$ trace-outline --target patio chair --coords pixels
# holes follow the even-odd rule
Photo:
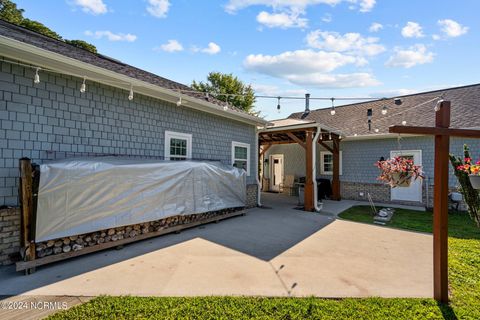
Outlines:
[[[293,195],[294,189],[294,182],[295,178],[294,175],[286,175],[282,183],[280,183],[279,187],[280,192],[282,192],[282,193],[286,191],[288,192],[288,195]]]

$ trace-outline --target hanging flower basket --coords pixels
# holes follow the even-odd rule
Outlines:
[[[470,181],[474,189],[480,190],[480,175],[469,175]]]
[[[394,158],[376,162],[375,164],[381,171],[380,176],[376,179],[384,182],[392,187],[409,187],[413,178],[413,182],[414,181],[419,178],[423,178],[421,167],[414,164],[413,160],[402,157],[394,157]]]
[[[457,167],[457,171],[458,170],[462,171],[469,175],[469,178],[473,188],[479,190],[480,190],[480,160],[478,161],[474,164],[471,163],[472,158],[465,158],[464,161],[464,165],[461,165]]]

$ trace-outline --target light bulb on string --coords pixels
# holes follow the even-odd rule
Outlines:
[[[374,131],[376,132],[374,133],[378,133],[379,131],[379,129],[377,127]]]
[[[134,85],[131,85],[130,90],[128,97],[128,100],[132,101],[134,97],[133,86]]]
[[[383,114],[381,115],[386,115],[388,112],[388,107],[386,106],[385,105],[382,109],[381,113]]]
[[[180,96],[176,103],[177,107],[180,107],[182,104],[182,99]]]
[[[332,116],[335,115],[336,111],[335,109],[334,102],[335,98],[332,97],[331,100],[332,105],[331,108],[330,113]]]
[[[40,68],[36,68],[34,78],[34,83],[36,84],[40,83],[40,79],[39,75],[38,71],[39,73]]]
[[[278,101],[277,108],[277,112],[280,113],[281,112],[281,108],[280,101],[281,97],[277,97]]]
[[[403,126],[406,126],[407,122],[406,120],[403,120],[402,123]]]
[[[86,92],[86,77],[84,77],[83,80],[83,82],[80,88],[80,92],[82,93]]]
[[[441,103],[445,102],[444,101],[443,99],[439,99],[436,104],[434,108],[435,113],[436,112],[440,111],[441,107]]]

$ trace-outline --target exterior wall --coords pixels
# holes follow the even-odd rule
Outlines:
[[[396,138],[387,139],[348,141],[341,141],[340,148],[342,156],[341,194],[343,198],[348,199],[366,200],[366,193],[370,192],[375,201],[390,202],[390,188],[377,181],[378,171],[374,164],[380,157],[389,158],[391,150],[421,150],[423,170],[426,178],[423,182],[423,201],[425,205],[431,206],[433,201],[434,165],[434,144],[433,137],[403,137],[399,144]],[[284,175],[305,176],[305,150],[297,144],[288,145],[274,145],[266,152],[266,157],[272,154],[284,154]],[[463,144],[469,145],[473,159],[480,159],[480,139],[471,139],[451,138],[450,152],[459,156],[463,156]],[[320,151],[324,151],[323,147],[317,146],[317,176],[331,179],[332,176],[320,175]],[[450,166],[449,187],[452,191],[456,190],[457,181]],[[264,163],[265,178],[269,176],[269,167]],[[364,192],[364,196],[360,196],[360,192]]]
[[[10,255],[18,253],[20,248],[20,212],[18,208],[7,208],[3,209],[0,209],[0,265],[6,265],[11,263]]]
[[[100,84],[87,82],[87,93],[81,94],[79,90],[82,80],[73,77],[59,75],[42,71],[40,75],[41,80],[40,84],[33,85],[34,70],[0,61],[0,205],[17,205],[18,171],[18,158],[27,157],[38,163],[48,159],[57,159],[72,156],[99,154],[109,154],[160,157],[164,157],[164,134],[167,130],[192,134],[192,158],[218,160],[231,165],[231,142],[236,141],[250,144],[250,175],[247,179],[247,184],[256,184],[257,165],[255,163],[255,126],[246,124],[187,108],[156,99],[136,94],[132,102],[127,99],[127,91]]]

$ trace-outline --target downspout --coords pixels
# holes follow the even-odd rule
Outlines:
[[[260,207],[262,206],[261,201],[261,185],[259,176],[260,172],[258,172],[259,168],[259,131],[257,127],[255,137],[256,137],[255,150],[256,166],[257,170],[256,174],[257,188],[257,206]]]
[[[312,179],[314,186],[314,207],[316,212],[320,212],[321,211],[323,207],[323,202],[320,206],[318,203],[318,190],[317,192],[318,187],[316,179],[316,169],[317,165],[316,160],[316,153],[318,140],[321,132],[321,127],[317,125],[317,131],[314,137],[313,142],[312,151],[313,155],[312,156],[313,162],[312,175]]]

